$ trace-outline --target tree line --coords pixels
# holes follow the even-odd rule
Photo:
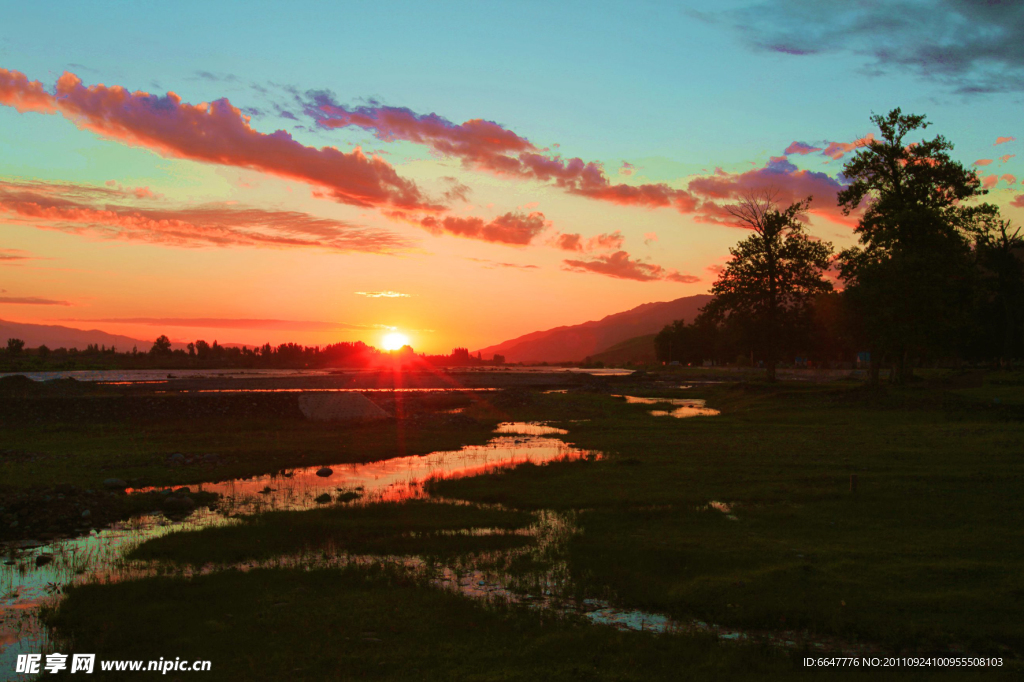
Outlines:
[[[0,371],[35,371],[81,369],[283,369],[361,367],[398,362],[406,364],[424,363],[441,366],[504,365],[504,356],[496,355],[486,361],[479,353],[474,356],[464,347],[455,348],[450,355],[417,355],[409,345],[392,353],[380,350],[361,341],[335,343],[322,346],[306,346],[294,343],[256,346],[223,346],[216,341],[197,340],[177,349],[166,335],[160,335],[149,349],[140,350],[136,347],[121,353],[115,348],[90,343],[84,350],[63,348],[51,349],[45,345],[26,350],[24,341],[16,338],[8,339],[6,346],[0,354]]]
[[[881,135],[856,152],[841,171],[849,183],[838,195],[838,204],[845,215],[857,214],[857,245],[836,253],[832,245],[805,233],[806,212],[813,197],[782,206],[774,189],[753,193],[728,209],[738,224],[751,230],[751,235],[730,250],[731,258],[712,287],[713,298],[690,325],[681,320],[664,328],[654,340],[659,361],[692,364],[707,362],[763,365],[770,381],[783,358],[827,365],[863,361],[871,368],[871,380],[877,383],[881,367],[890,367],[890,382],[908,382],[916,365],[973,362],[1006,367],[1024,356],[1024,239],[993,204],[971,201],[986,194],[978,175],[950,157],[953,145],[942,136],[911,142],[909,135],[930,125],[924,116],[894,111],[871,117]]]

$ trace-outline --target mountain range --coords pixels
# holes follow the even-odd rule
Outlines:
[[[112,346],[121,352],[129,351],[136,346],[140,352],[148,351],[153,344],[153,340],[145,341],[121,335],[113,334],[99,330],[85,330],[56,325],[21,323],[0,320],[0,346],[5,346],[8,338],[17,338],[23,340],[27,348],[35,348],[41,345],[45,345],[52,349],[62,348],[85,350],[87,346],[93,344],[109,348]]]
[[[478,350],[486,359],[495,354],[504,355],[506,362],[576,362],[598,354],[624,341],[638,337],[657,333],[668,324],[680,319],[692,322],[701,308],[711,300],[712,295],[696,295],[665,302],[647,303],[626,311],[610,315],[598,320],[531,333]]]

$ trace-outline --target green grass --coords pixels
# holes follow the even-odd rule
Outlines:
[[[737,387],[700,387],[676,394],[704,398],[723,415],[682,420],[647,415],[648,406],[628,406],[601,395],[542,395],[530,410],[564,419],[592,419],[588,422],[565,423],[575,444],[610,454],[605,460],[520,467],[510,472],[434,483],[437,494],[524,509],[580,509],[581,532],[569,545],[569,566],[582,593],[610,597],[622,604],[748,628],[797,628],[878,642],[895,651],[953,645],[988,653],[1024,652],[1024,539],[1022,498],[1024,426],[1015,408],[927,386],[876,391],[852,385],[749,385]],[[736,522],[719,512],[699,510],[712,500],[734,503]],[[850,474],[858,475],[858,492],[850,493]]]
[[[3,486],[30,488],[66,483],[94,488],[107,478],[142,479],[146,485],[180,485],[275,472],[284,468],[371,461],[443,450],[457,450],[463,445],[484,443],[492,436],[493,422],[468,427],[437,425],[425,420],[412,425],[393,421],[361,425],[309,422],[302,419],[271,417],[261,419],[223,416],[186,420],[170,416],[165,419],[19,423],[6,423],[0,431],[0,450],[22,451],[29,456],[0,457],[0,480]],[[219,457],[217,463],[179,467],[169,465],[166,458],[173,453],[194,454],[216,453]]]
[[[534,543],[533,537],[513,534],[473,535],[450,532],[471,529],[491,529],[512,530],[529,526],[534,520],[532,514],[462,505],[412,502],[326,508],[300,512],[269,512],[245,518],[240,525],[209,528],[196,532],[176,532],[143,543],[129,555],[130,559],[159,560],[196,565],[268,560],[278,556],[325,550],[363,554],[447,557],[474,552],[505,550]]]
[[[528,609],[497,605],[488,607],[457,595],[427,588],[399,575],[378,570],[349,569],[338,571],[261,570],[212,574],[192,579],[155,578],[110,585],[88,585],[71,589],[50,621],[67,643],[66,650],[95,652],[98,659],[164,659],[211,660],[212,671],[200,674],[203,680],[446,680],[507,681],[616,680],[620,681],[691,680],[833,679],[837,672],[801,669],[800,655],[757,647],[722,644],[709,637],[667,636],[627,632]],[[849,669],[842,673],[865,679],[952,679],[933,670]],[[954,679],[1010,679],[1008,669],[958,670]],[[123,679],[148,679],[156,674],[128,673]]]

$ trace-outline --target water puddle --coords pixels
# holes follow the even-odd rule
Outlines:
[[[171,520],[158,513],[142,515],[83,537],[46,543],[32,542],[11,543],[4,548],[4,559],[0,566],[0,672],[13,670],[18,653],[38,653],[49,649],[48,633],[38,620],[39,607],[54,603],[66,586],[81,582],[135,578],[153,572],[124,567],[123,554],[142,542],[172,532],[236,523],[232,517],[272,510],[303,510],[359,496],[348,504],[368,504],[428,497],[423,486],[430,479],[472,476],[525,463],[541,464],[555,460],[596,459],[599,453],[579,449],[547,435],[568,433],[539,423],[505,423],[500,426],[499,434],[484,445],[466,446],[456,451],[445,451],[360,464],[337,464],[285,470],[276,474],[189,486],[191,490],[218,493],[222,496],[215,510],[199,509],[184,520]],[[153,487],[127,491],[131,493],[153,491]]]
[[[557,435],[566,435],[570,432],[564,429],[549,426],[544,422],[508,422],[499,424],[496,430],[496,433],[534,436]]]
[[[670,416],[676,418],[685,418],[701,416],[712,416],[719,415],[721,411],[706,407],[706,401],[701,399],[652,398],[620,395],[616,395],[612,397],[624,398],[628,404],[639,404],[648,405],[669,404],[676,407],[672,410],[653,410],[648,413],[654,416]]]

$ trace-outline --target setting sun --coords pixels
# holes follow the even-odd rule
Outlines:
[[[397,332],[393,332],[385,335],[383,339],[383,348],[387,351],[393,351],[398,350],[409,344],[409,338],[405,335]]]

